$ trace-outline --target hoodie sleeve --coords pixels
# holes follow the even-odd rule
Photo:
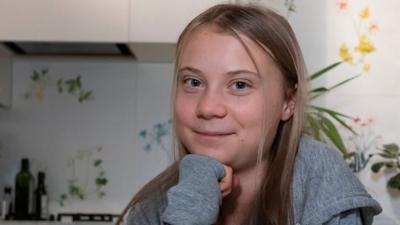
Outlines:
[[[363,225],[363,222],[360,214],[360,210],[358,209],[353,209],[355,210],[351,210],[344,212],[340,213],[340,214],[333,217],[327,222],[322,225]]]
[[[350,212],[359,211],[358,215],[362,220],[364,225],[372,225],[373,217],[381,212],[382,210],[378,202],[372,198],[363,185],[352,172],[344,160],[339,151],[310,138],[303,138],[297,155],[293,183],[294,187],[293,196],[296,223],[311,225],[318,225],[326,223],[332,219],[343,220],[353,217],[353,213],[348,215],[343,212]],[[344,215],[348,216],[341,219]]]
[[[162,216],[163,223],[174,225],[209,225],[216,222],[219,212],[219,208],[222,203],[222,196],[219,186],[219,182],[225,174],[223,165],[218,161],[205,156],[199,155],[191,154],[184,157],[180,162],[179,177],[179,181],[177,185],[169,189],[167,193],[167,206]]]

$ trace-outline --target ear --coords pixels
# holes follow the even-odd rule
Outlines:
[[[283,105],[282,111],[281,118],[282,121],[286,121],[290,119],[294,113],[296,105],[296,95],[297,85],[296,85],[294,90],[289,94]]]

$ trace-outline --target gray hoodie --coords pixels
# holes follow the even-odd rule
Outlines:
[[[302,136],[294,168],[294,179],[292,184],[294,217],[295,225],[356,225],[360,224],[368,225],[372,224],[373,216],[379,214],[382,210],[378,203],[367,193],[364,187],[352,173],[338,151],[307,136]],[[132,207],[125,221],[129,225],[161,225],[165,224],[178,225],[212,225],[217,219],[222,199],[218,181],[224,176],[224,169],[221,163],[206,156],[194,155],[187,155],[180,163],[180,174],[178,184],[169,189],[166,195],[157,193]]]

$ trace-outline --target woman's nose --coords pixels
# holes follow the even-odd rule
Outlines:
[[[199,118],[207,119],[218,118],[222,118],[226,116],[227,112],[227,110],[222,94],[218,93],[214,93],[209,91],[203,94],[200,98],[197,107],[196,112],[196,116]]]

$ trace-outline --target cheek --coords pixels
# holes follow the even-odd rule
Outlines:
[[[240,138],[243,144],[248,145],[253,147],[250,148],[257,148],[261,140],[265,138],[265,145],[269,146],[272,142],[275,136],[278,125],[280,121],[281,115],[281,102],[277,100],[277,98],[274,99],[265,97],[261,95],[256,97],[247,99],[247,100],[242,102],[241,106],[232,107],[232,114],[235,119],[238,123],[243,131]],[[263,122],[265,125],[265,137],[263,131]]]
[[[261,136],[262,130],[262,123],[264,116],[264,112],[263,105],[261,101],[261,97],[253,97],[251,98],[245,98],[241,101],[232,102],[230,109],[232,118],[238,126],[240,133],[239,139],[240,143],[246,145],[251,148],[254,148],[254,146],[259,144]]]
[[[192,127],[192,124],[194,120],[193,117],[195,116],[195,112],[194,101],[191,100],[187,98],[177,95],[177,96],[174,103],[174,115],[176,132],[177,138],[182,140],[185,139],[185,132],[184,132],[188,127]]]
[[[177,95],[176,100],[175,98],[174,108],[176,120],[177,119],[181,121],[187,121],[188,119],[188,117],[192,116],[194,112],[193,101],[191,101],[186,97],[184,97]]]
[[[262,119],[264,115],[264,111],[263,107],[264,103],[262,101],[262,96],[251,96],[253,97],[234,99],[234,100],[230,102],[230,107],[231,114],[241,127],[259,127],[261,123]]]

